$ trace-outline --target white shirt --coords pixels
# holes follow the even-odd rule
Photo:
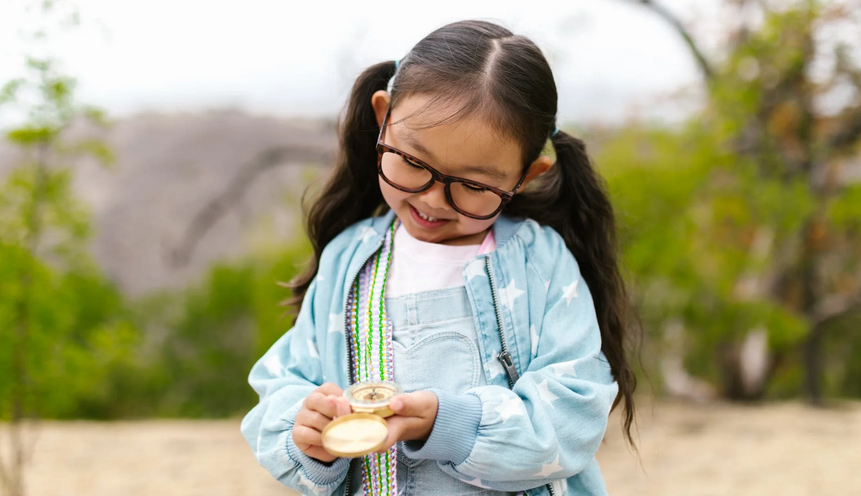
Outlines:
[[[466,263],[478,255],[495,249],[495,242],[491,228],[482,244],[455,246],[426,242],[413,238],[401,224],[395,232],[391,266],[386,284],[386,298],[393,298],[406,294],[464,286],[462,271]]]

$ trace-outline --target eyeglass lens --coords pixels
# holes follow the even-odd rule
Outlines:
[[[402,188],[414,190],[429,186],[433,179],[431,172],[420,166],[409,162],[399,155],[391,152],[384,152],[381,161],[381,170],[387,180]],[[486,189],[476,188],[462,182],[452,182],[450,186],[451,199],[457,209],[476,216],[483,216],[493,214],[499,207],[503,199],[495,193]]]

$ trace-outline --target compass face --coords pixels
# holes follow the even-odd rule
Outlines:
[[[354,412],[360,412],[373,413],[385,417],[391,416],[393,414],[388,407],[390,400],[398,394],[403,393],[403,389],[394,382],[386,381],[380,382],[370,382],[358,383],[345,390],[344,395],[349,401]]]
[[[367,385],[356,389],[353,393],[354,398],[361,401],[370,403],[374,402],[378,402],[389,399],[393,396],[393,390],[388,387],[377,385]]]

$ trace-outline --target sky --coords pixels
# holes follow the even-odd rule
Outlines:
[[[147,111],[170,112],[232,107],[255,113],[292,117],[333,117],[342,109],[353,80],[365,67],[380,61],[400,58],[425,35],[448,22],[469,18],[494,21],[533,39],[548,57],[557,82],[561,122],[617,123],[633,116],[672,120],[690,110],[696,98],[668,98],[680,91],[695,96],[700,80],[692,58],[677,33],[651,11],[627,0],[578,0],[534,2],[496,0],[439,0],[416,2],[381,2],[246,0],[239,2],[192,0],[61,0],[61,9],[78,8],[82,24],[68,32],[55,29],[45,49],[61,61],[63,70],[78,79],[78,100],[105,108],[114,118]],[[20,33],[34,30],[34,17],[24,12],[22,0],[0,0],[0,84],[21,72],[24,54],[37,52],[35,42],[23,40]],[[709,22],[717,18],[719,0],[663,0],[663,4],[692,24],[705,39],[709,37]]]

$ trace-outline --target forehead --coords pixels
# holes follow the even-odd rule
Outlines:
[[[432,165],[448,170],[442,171],[455,175],[459,169],[472,166],[496,168],[505,176],[517,176],[522,170],[521,146],[514,139],[499,132],[482,116],[476,113],[466,114],[458,102],[442,102],[425,95],[412,95],[402,99],[391,111],[389,133],[409,152],[418,152],[420,158],[433,161]]]

